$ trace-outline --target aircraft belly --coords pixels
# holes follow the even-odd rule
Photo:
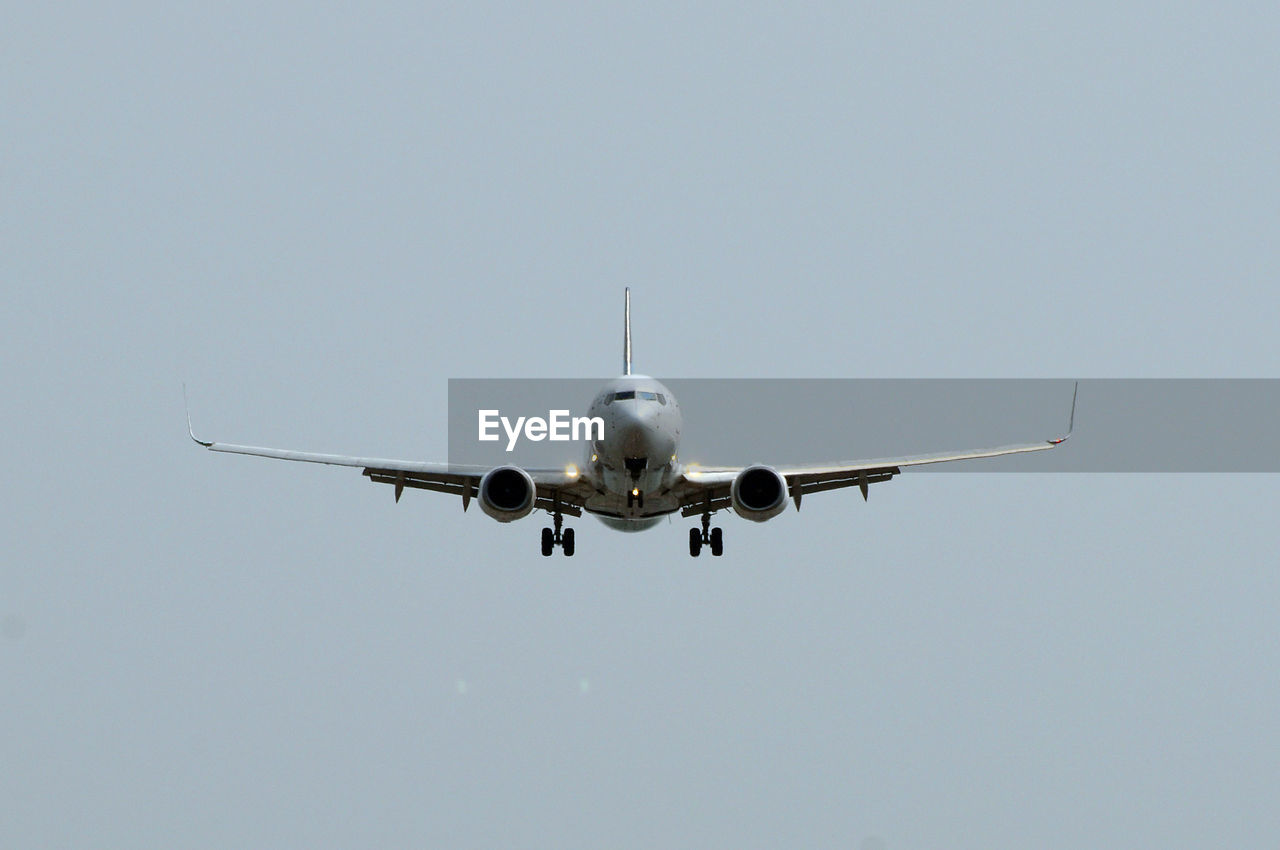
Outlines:
[[[606,526],[617,531],[630,532],[639,532],[656,526],[660,521],[661,517],[649,517],[637,519],[623,519],[601,515],[596,515],[597,519]]]
[[[634,505],[628,509],[625,496],[607,493],[605,494],[596,494],[587,499],[583,506],[586,511],[607,516],[631,519],[660,516],[671,513],[679,509],[679,501],[671,494],[645,493],[643,508]]]

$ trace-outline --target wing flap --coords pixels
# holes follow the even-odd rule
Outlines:
[[[446,480],[406,475],[392,470],[366,468],[363,472],[372,482],[390,484],[401,488],[420,489],[473,498],[476,494],[477,481],[458,476],[458,480]]]
[[[798,493],[804,495],[866,484],[886,482],[901,471],[895,467],[889,470],[878,470],[841,477],[837,477],[804,481],[798,479],[793,483],[788,479],[791,486],[791,493],[793,497]]]

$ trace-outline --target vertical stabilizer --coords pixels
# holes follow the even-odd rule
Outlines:
[[[623,370],[623,375],[631,375],[632,352],[631,343],[630,302],[630,291],[628,286],[625,290],[624,322],[625,324],[624,347]]]

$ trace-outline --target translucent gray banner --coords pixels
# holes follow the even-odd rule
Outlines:
[[[679,460],[707,465],[790,464],[886,458],[1050,440],[1066,434],[1074,381],[1058,379],[670,379],[662,382],[679,403],[683,419]],[[1280,472],[1280,450],[1274,438],[1280,419],[1280,379],[1092,379],[1079,381],[1074,433],[1068,442],[1051,451],[923,466],[913,470],[944,472]],[[479,410],[497,410],[513,424],[520,416],[547,418],[550,411],[568,411],[568,416],[587,416],[589,404],[609,379],[452,379],[449,383],[449,459],[450,463],[558,468],[583,461],[584,442],[518,439],[512,452],[502,425],[495,425],[500,440],[479,441]]]

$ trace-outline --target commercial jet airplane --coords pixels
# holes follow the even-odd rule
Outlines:
[[[406,487],[461,495],[464,512],[473,498],[487,515],[503,523],[518,520],[540,508],[551,516],[553,527],[542,528],[541,553],[548,557],[558,545],[567,557],[575,553],[574,529],[563,527],[563,516],[580,517],[585,510],[615,530],[633,532],[652,528],[664,517],[679,511],[682,517],[700,517],[700,526],[689,529],[689,555],[698,556],[705,544],[714,556],[723,555],[723,530],[710,527],[713,513],[727,509],[748,520],[762,522],[781,514],[789,497],[799,509],[803,495],[858,486],[865,501],[869,485],[890,480],[902,467],[1047,450],[1065,443],[1074,428],[1075,391],[1066,435],[1056,439],[977,450],[796,466],[696,467],[678,462],[678,440],[682,425],[680,408],[673,394],[658,380],[631,372],[630,297],[625,294],[623,375],[603,386],[590,406],[589,415],[604,420],[604,436],[588,442],[583,465],[554,469],[525,469],[511,465],[483,467],[310,453],[201,441],[195,436],[188,416],[190,438],[211,451],[361,468],[370,481],[392,485],[397,503]]]

